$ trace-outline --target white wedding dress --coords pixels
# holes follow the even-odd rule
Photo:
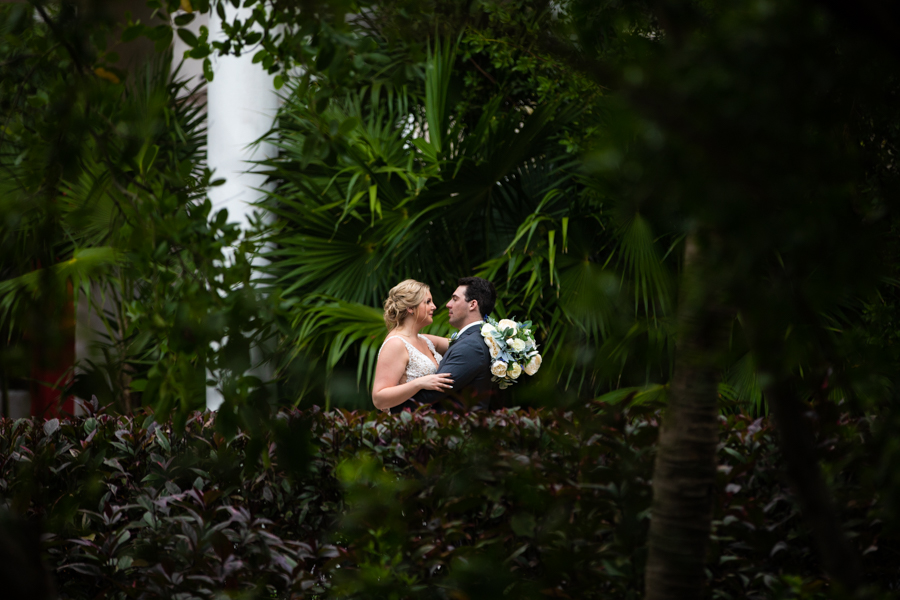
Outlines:
[[[424,340],[434,357],[434,362],[414,346],[400,336],[391,336],[386,338],[379,351],[379,357],[384,345],[389,339],[396,338],[401,340],[405,345],[409,355],[409,359],[404,376],[401,379],[397,384],[402,384],[417,378],[436,373],[438,369],[435,362],[439,365],[442,357],[436,350],[431,341],[420,333],[418,337]]]

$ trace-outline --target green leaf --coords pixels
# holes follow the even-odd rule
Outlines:
[[[193,21],[196,15],[193,13],[184,13],[176,16],[173,20],[174,24],[178,27],[182,27],[187,25]]]
[[[530,514],[517,514],[510,519],[510,527],[517,536],[524,537],[533,537],[535,533],[536,523],[534,516]]]
[[[168,438],[162,429],[162,427],[157,427],[155,432],[155,436],[158,442],[163,449],[167,452],[171,452],[171,445]]]
[[[722,450],[737,460],[741,463],[746,464],[748,461],[748,459],[734,449],[727,447]]]
[[[179,38],[187,45],[192,48],[196,46],[198,42],[196,35],[188,29],[178,28],[176,31]]]
[[[618,404],[626,402],[630,405],[638,405],[652,401],[660,401],[664,399],[668,389],[668,384],[654,384],[649,386],[627,387],[611,391],[596,398],[596,401],[603,402],[610,404]]]
[[[157,156],[159,151],[159,146],[153,145],[147,149],[142,151],[138,158],[140,165],[140,172],[145,175],[150,171]]]
[[[325,71],[331,63],[335,55],[335,47],[330,44],[325,44],[320,48],[315,61],[315,68],[319,71]]]
[[[360,125],[360,119],[354,116],[346,119],[342,121],[339,130],[339,135],[346,135],[355,129]]]
[[[188,52],[188,56],[193,59],[204,59],[210,55],[212,50],[209,45],[205,44],[199,44]]]
[[[548,252],[549,260],[550,282],[551,286],[553,284],[553,280],[555,269],[555,265],[556,249],[555,240],[556,230],[551,230],[548,234]]]
[[[121,35],[121,40],[126,43],[132,41],[136,39],[145,33],[146,27],[139,23],[135,23],[137,24],[128,25],[123,31]]]
[[[48,420],[44,422],[43,427],[44,434],[47,436],[50,436],[56,432],[60,427],[60,422],[58,418],[54,418]]]

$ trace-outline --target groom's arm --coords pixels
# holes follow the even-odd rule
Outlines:
[[[484,367],[474,354],[478,352],[478,347],[467,347],[468,345],[458,348],[454,347],[455,352],[448,353],[441,362],[437,373],[449,373],[454,383],[451,389],[442,391],[430,390],[421,390],[412,398],[422,404],[433,404],[445,398],[455,396],[459,391],[468,387]],[[481,338],[479,335],[476,340],[480,342]]]

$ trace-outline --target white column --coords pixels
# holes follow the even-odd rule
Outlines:
[[[272,143],[255,143],[271,130],[280,102],[274,88],[273,79],[260,65],[252,63],[253,52],[249,51],[239,56],[212,56],[214,78],[207,89],[208,131],[208,165],[214,172],[214,178],[225,178],[225,184],[211,189],[209,194],[214,210],[227,209],[229,222],[237,222],[245,232],[249,228],[250,218],[254,211],[252,204],[261,198],[265,176],[256,172],[253,162],[276,156],[277,150]],[[250,14],[250,9],[236,9],[229,3],[225,3],[226,18],[230,21],[237,17],[245,20]],[[222,39],[221,21],[214,11],[210,16],[210,39]],[[207,389],[207,407],[214,410],[223,402],[220,393],[211,387]]]

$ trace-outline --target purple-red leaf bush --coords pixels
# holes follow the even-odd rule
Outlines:
[[[377,413],[309,410],[279,413],[266,435],[222,437],[211,413],[191,415],[182,432],[155,422],[151,412],[122,417],[99,414],[59,421],[54,428],[29,420],[0,420],[0,490],[10,512],[43,524],[45,558],[61,598],[198,598],[231,597],[296,598],[641,598],[658,415],[652,407],[617,408],[594,404],[574,410],[508,410],[464,415],[428,412],[390,416]],[[829,589],[782,471],[773,431],[767,420],[735,416],[722,417],[714,528],[708,571],[712,596],[725,598],[816,597]],[[873,581],[890,583],[892,556],[900,546],[881,530],[875,497],[854,470],[868,435],[866,426],[845,418],[820,435],[828,477]]]

